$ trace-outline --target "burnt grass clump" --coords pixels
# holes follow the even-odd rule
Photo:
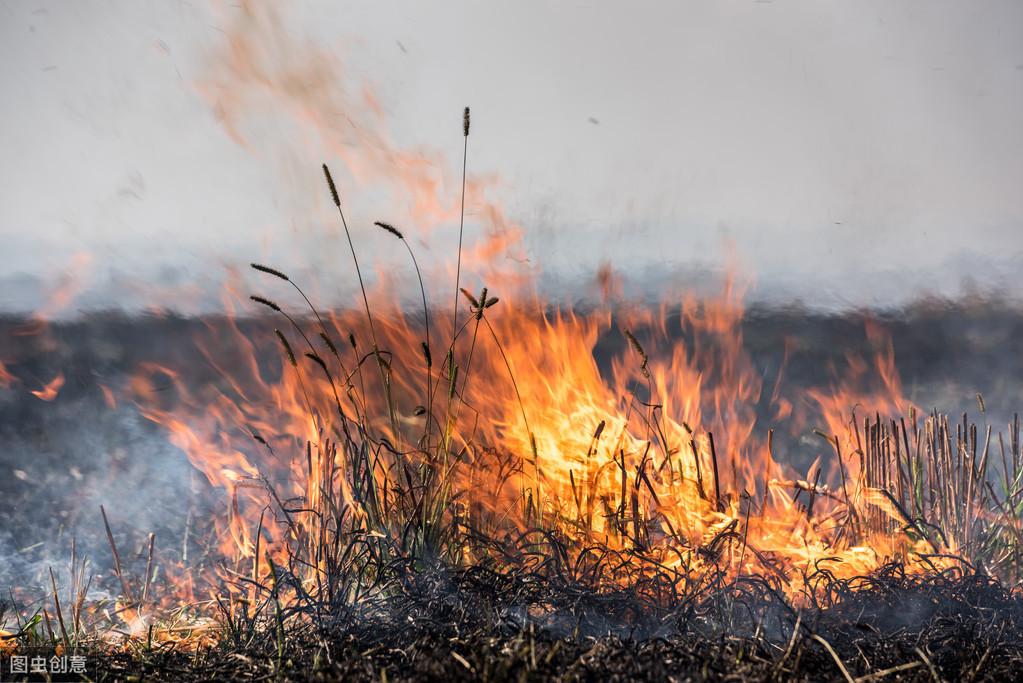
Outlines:
[[[893,563],[870,576],[848,581],[820,576],[825,601],[799,609],[781,598],[765,584],[752,578],[694,600],[659,608],[635,589],[601,592],[563,580],[524,572],[498,573],[482,567],[463,569],[391,567],[387,595],[355,613],[333,615],[282,634],[268,627],[239,642],[227,637],[218,645],[191,653],[157,648],[141,653],[103,656],[99,680],[498,680],[808,680],[991,681],[1016,680],[1023,665],[1023,601],[990,578],[956,571],[915,577]]]

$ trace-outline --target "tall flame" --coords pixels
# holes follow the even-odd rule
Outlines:
[[[266,511],[285,500],[302,501],[296,508],[317,510],[328,490],[338,489],[341,502],[363,522],[375,516],[363,492],[353,490],[362,476],[371,476],[381,491],[397,496],[411,467],[442,469],[453,502],[443,508],[444,523],[524,533],[534,528],[552,529],[577,551],[596,543],[616,551],[642,553],[688,582],[705,562],[730,567],[730,572],[779,575],[787,592],[805,591],[803,577],[825,561],[836,576],[858,576],[914,549],[907,537],[888,533],[851,543],[842,531],[849,515],[838,488],[878,507],[848,464],[824,473],[818,460],[807,473],[794,473],[776,459],[766,426],[758,425],[753,407],[764,399],[763,380],[743,347],[741,289],[729,282],[720,298],[663,304],[655,314],[643,307],[577,311],[532,298],[467,296],[469,314],[452,353],[433,347],[429,367],[423,353],[424,321],[395,305],[374,310],[378,343],[387,356],[385,385],[376,369],[364,315],[348,309],[279,332],[288,347],[275,368],[264,361],[279,342],[269,334],[250,340],[231,320],[204,354],[215,363],[219,349],[231,348],[233,369],[218,386],[188,387],[174,368],[145,365],[132,386],[143,414],[166,427],[171,440],[224,496],[224,516],[217,520],[217,551],[237,566],[260,565],[259,545],[282,563],[297,541],[293,527],[269,524]],[[872,362],[885,380],[881,392],[866,394],[848,389],[812,394],[806,404],[818,406],[820,422],[845,439],[849,406],[888,410],[904,406],[886,345]],[[361,442],[378,461],[372,472],[352,472],[343,452]],[[724,541],[741,533],[743,552]],[[434,340],[443,338],[442,324],[429,331]],[[728,559],[715,554],[717,547],[730,547]],[[395,420],[389,419],[385,395],[393,404]],[[821,443],[826,454],[840,443]]]

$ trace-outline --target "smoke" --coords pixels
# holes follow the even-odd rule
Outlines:
[[[0,112],[0,137],[18,164],[3,175],[5,261],[2,310],[36,311],[75,253],[91,253],[90,279],[74,307],[172,308],[183,312],[216,310],[226,266],[269,260],[317,288],[325,305],[348,301],[353,288],[318,176],[321,161],[337,166],[361,253],[390,277],[400,264],[385,236],[372,234],[372,220],[386,220],[422,242],[439,279],[448,273],[458,201],[462,106],[474,106],[470,154],[468,267],[495,288],[507,289],[541,272],[543,293],[597,299],[589,282],[604,261],[637,280],[637,287],[688,286],[724,261],[724,243],[733,242],[758,281],[755,298],[833,308],[901,304],[924,291],[954,298],[973,288],[1020,296],[1014,265],[1023,251],[1020,238],[1023,136],[1015,123],[1023,109],[1019,4],[994,1],[982,11],[954,2],[824,3],[809,9],[777,3],[726,4],[644,3],[634,8],[490,7],[445,3],[427,8],[231,4],[150,8],[11,7],[3,26],[4,88],[19,103]]]
[[[56,573],[62,591],[68,587],[71,550],[74,543],[79,559],[87,558],[95,578],[90,597],[100,597],[111,584],[112,553],[103,528],[100,506],[106,508],[124,565],[139,578],[143,573],[138,566],[149,533],[156,533],[157,565],[160,571],[181,558],[188,544],[186,524],[196,537],[213,500],[186,459],[155,426],[143,419],[132,404],[123,400],[123,388],[140,356],[157,348],[154,331],[138,321],[109,316],[96,318],[69,327],[57,322],[32,335],[24,335],[25,321],[17,319],[0,319],[3,339],[0,355],[7,360],[11,381],[0,388],[0,432],[3,511],[0,515],[0,586],[16,588],[19,596],[47,594],[50,568]],[[67,382],[52,396],[40,397],[34,390],[34,378],[52,376],[58,369]],[[186,331],[175,342],[187,347]]]

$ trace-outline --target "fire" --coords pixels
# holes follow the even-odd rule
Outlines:
[[[443,558],[462,564],[526,555],[554,543],[577,568],[592,560],[594,548],[626,558],[619,584],[662,571],[681,589],[693,588],[713,574],[763,576],[791,596],[814,590],[806,578],[823,569],[838,577],[862,576],[891,559],[910,560],[925,542],[904,533],[866,531],[854,512],[862,506],[881,516],[900,513],[873,492],[877,485],[851,455],[858,451],[849,413],[895,415],[907,408],[884,334],[870,327],[878,349],[875,359],[849,359],[848,382],[834,391],[787,397],[778,380],[769,387],[745,350],[742,332],[744,289],[733,276],[714,299],[665,295],[654,307],[624,300],[621,281],[609,264],[598,273],[599,308],[582,310],[542,297],[533,287],[538,269],[520,266],[521,229],[489,195],[496,179],[467,177],[464,203],[485,230],[461,253],[465,296],[456,294],[460,311],[437,308],[423,291],[427,311],[412,309],[401,278],[384,272],[366,294],[366,309],[356,296],[340,311],[292,311],[274,301],[297,285],[285,274],[263,265],[255,292],[232,285],[224,295],[228,320],[199,345],[199,353],[224,376],[217,386],[189,386],[179,368],[146,364],[131,383],[132,398],[146,417],[159,423],[221,498],[222,515],[214,520],[214,546],[223,563],[205,582],[229,586],[248,606],[285,565],[310,589],[318,589],[342,559],[330,556],[328,538],[376,544],[374,549],[405,558]],[[260,109],[274,110],[311,132],[311,151],[342,160],[340,204],[350,201],[344,186],[385,181],[419,235],[458,221],[460,204],[440,171],[447,163],[435,150],[396,150],[383,124],[379,98],[367,87],[352,88],[331,55],[292,38],[273,15],[247,3],[236,16],[212,74],[200,87],[233,140],[249,146],[247,118]],[[773,443],[771,427],[800,433],[818,426],[825,437],[808,472],[794,472]],[[439,301],[450,301],[456,267],[452,255],[427,265],[425,283]],[[237,310],[249,293],[256,295],[244,314],[269,313],[275,321],[254,338],[240,331]],[[769,404],[779,422],[758,424],[756,405]],[[883,379],[872,391],[863,386],[875,374]],[[183,568],[177,587],[193,579]],[[461,324],[452,341],[451,317]]]
[[[18,379],[10,372],[2,361],[0,361],[0,389],[6,389],[11,387]]]
[[[60,390],[63,386],[65,382],[65,378],[63,373],[58,373],[55,377],[44,385],[41,389],[31,391],[32,394],[41,400],[46,401],[51,401],[55,400]]]
[[[853,533],[849,511],[860,505],[898,519],[898,514],[849,460],[838,466],[835,450],[849,455],[849,408],[900,410],[908,405],[900,394],[889,345],[881,343],[872,362],[883,382],[875,394],[849,388],[807,396],[801,412],[814,412],[829,437],[808,473],[794,472],[777,458],[767,426],[758,424],[753,407],[760,401],[776,402],[742,345],[743,290],[729,279],[720,297],[703,301],[690,296],[656,309],[621,302],[586,312],[559,306],[538,296],[467,294],[460,300],[462,325],[454,346],[440,345],[451,318],[433,312],[428,336],[423,316],[404,309],[388,291],[372,293],[374,330],[357,308],[308,316],[292,328],[281,314],[279,333],[248,338],[231,319],[203,352],[214,363],[221,348],[239,355],[219,386],[189,387],[175,368],[145,365],[131,385],[136,402],[147,417],[163,425],[211,487],[222,491],[224,516],[216,520],[216,548],[234,574],[259,579],[304,550],[317,559],[314,540],[325,532],[325,510],[343,506],[346,512],[329,533],[378,537],[407,553],[455,552],[440,541],[409,541],[397,519],[408,520],[402,497],[433,506],[438,528],[471,528],[489,537],[528,536],[544,529],[575,554],[597,546],[632,557],[637,573],[651,566],[670,573],[681,587],[695,585],[713,570],[769,577],[791,596],[810,590],[805,578],[824,567],[838,578],[862,575],[893,559],[911,560],[925,545],[901,533]],[[481,561],[488,551],[471,543],[458,546],[455,562]],[[321,581],[325,559],[309,561],[305,581]],[[271,271],[260,284],[289,286],[284,274]],[[851,388],[873,373],[857,360]],[[280,355],[280,364],[266,364],[267,354]],[[775,414],[791,412],[789,405],[778,405]],[[379,360],[370,340],[375,336],[381,353]]]
[[[168,591],[145,606],[121,605],[129,633],[142,637],[154,611],[202,604],[206,617],[218,609],[230,620],[246,619],[286,575],[297,600],[314,590],[346,603],[370,590],[371,577],[333,585],[364,554],[414,562],[536,564],[545,554],[604,585],[626,585],[656,575],[680,592],[695,591],[713,580],[758,576],[792,598],[812,594],[818,572],[844,579],[867,574],[891,560],[905,560],[913,571],[948,565],[959,546],[952,537],[939,541],[908,518],[900,502],[883,493],[892,482],[871,445],[900,439],[880,423],[913,408],[903,396],[890,342],[876,325],[867,326],[877,352],[871,359],[851,358],[837,389],[788,397],[777,380],[770,387],[743,347],[744,289],[735,267],[716,298],[666,294],[652,306],[624,299],[621,281],[609,264],[597,276],[600,306],[576,309],[533,289],[538,270],[508,265],[520,247],[521,230],[489,195],[494,178],[467,178],[464,200],[484,232],[466,246],[457,314],[423,292],[424,310],[410,309],[402,278],[385,273],[366,294],[338,310],[292,310],[275,302],[300,285],[270,266],[261,266],[252,302],[234,281],[224,293],[226,319],[210,323],[194,354],[221,372],[216,384],[191,385],[183,368],[144,363],[130,382],[129,396],[145,417],[159,424],[219,497],[208,551],[214,560],[197,569],[183,563],[163,567]],[[458,220],[459,204],[445,187],[442,156],[428,150],[396,151],[380,125],[379,101],[364,87],[356,96],[334,86],[342,77],[323,54],[306,55],[304,70],[290,61],[306,48],[281,35],[259,39],[278,24],[246,4],[229,38],[221,69],[202,88],[234,140],[247,145],[245,117],[254,97],[267,98],[320,136],[316,145],[345,163],[343,182],[389,179],[419,234]],[[806,434],[816,426],[823,438],[808,471],[795,472],[774,442],[772,428]],[[424,281],[443,302],[453,293],[453,257],[434,262]],[[261,334],[243,333],[240,319],[259,313],[273,316]],[[60,375],[34,395],[52,401],[65,379]],[[759,424],[757,406],[767,405],[779,421]],[[119,405],[111,390],[102,388],[108,406]],[[613,576],[604,558],[617,557]],[[461,324],[452,340],[451,317]],[[876,425],[853,416],[876,416]]]
[[[17,642],[15,639],[15,634],[0,628],[0,654],[9,655],[16,653],[17,649]]]

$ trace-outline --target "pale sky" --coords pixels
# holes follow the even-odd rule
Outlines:
[[[469,270],[526,270],[545,288],[579,299],[593,295],[592,277],[603,262],[646,291],[723,268],[729,252],[755,284],[751,296],[780,303],[796,299],[817,306],[894,305],[927,293],[953,296],[977,286],[1023,297],[1017,265],[1023,248],[1023,4],[1017,1],[529,2],[330,2],[258,3],[252,12],[230,3],[120,1],[116,2],[0,2],[0,150],[0,310],[35,310],[56,292],[71,293],[61,313],[97,306],[171,305],[187,310],[214,306],[228,268],[263,259],[312,284],[322,298],[344,302],[351,292],[350,268],[331,217],[319,167],[324,160],[337,169],[360,257],[384,270],[406,265],[391,239],[370,226],[373,220],[391,221],[408,233],[424,262],[447,260],[454,244],[462,146],[461,107],[473,107],[468,166],[480,189],[468,206],[467,242],[494,231],[494,210],[504,211],[503,231],[521,231],[521,241],[468,262]]]

